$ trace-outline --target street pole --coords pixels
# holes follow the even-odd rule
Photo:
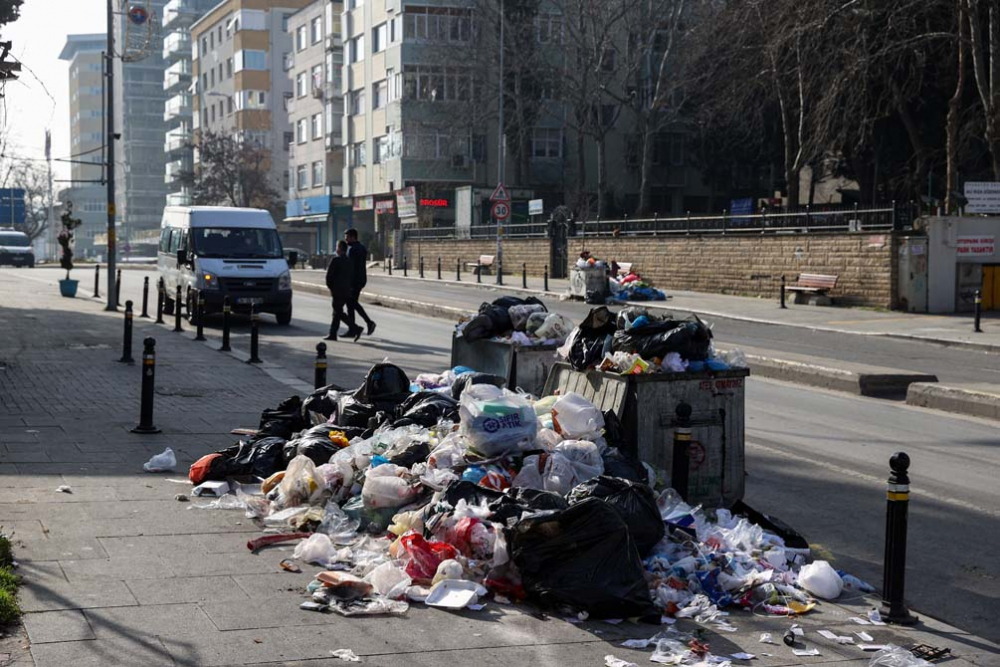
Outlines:
[[[502,184],[504,180],[505,168],[505,126],[504,103],[504,29],[505,19],[504,0],[500,0],[500,42],[499,65],[499,89],[498,102],[499,106],[498,141],[498,184]],[[496,225],[496,263],[498,267],[496,274],[496,284],[502,284],[502,224],[499,219],[495,219]]]
[[[116,272],[115,202],[114,99],[114,23],[113,0],[107,0],[107,51],[105,65],[107,69],[106,135],[105,140],[106,151],[107,207],[107,242],[108,246],[107,269],[107,304],[105,310],[117,311],[117,296],[114,285]]]

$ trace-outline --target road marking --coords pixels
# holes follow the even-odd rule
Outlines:
[[[787,450],[769,446],[747,437],[746,442],[748,450],[755,448],[766,451],[784,460],[790,459],[807,464],[815,465],[844,476],[850,477],[881,486],[887,483],[885,478],[872,475],[817,459],[794,453]],[[1000,518],[1000,511],[984,508],[959,499],[918,490],[911,489],[911,494],[918,498],[925,497],[935,501],[984,514],[992,518]]]

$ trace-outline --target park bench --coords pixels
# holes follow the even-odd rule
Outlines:
[[[797,282],[786,286],[786,290],[795,293],[795,303],[800,303],[799,299],[800,295],[806,296],[810,295],[822,298],[828,305],[827,292],[835,288],[839,277],[835,275],[813,274],[802,273],[798,275]]]
[[[480,255],[477,262],[468,262],[465,267],[475,275],[482,273],[489,273],[495,261],[495,256],[489,255]]]

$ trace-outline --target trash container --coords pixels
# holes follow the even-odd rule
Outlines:
[[[597,371],[575,371],[567,362],[554,363],[546,382],[543,394],[577,392],[593,402],[603,411],[614,410],[623,424],[626,437],[625,449],[658,469],[671,471],[676,408],[682,401],[691,406],[692,438],[690,451],[689,502],[711,508],[730,507],[743,498],[745,485],[744,392],[749,369],[734,369],[723,371],[643,374],[625,376]]]
[[[520,388],[536,396],[540,396],[551,368],[556,362],[555,352],[558,344],[526,346],[502,340],[484,339],[471,342],[462,336],[453,336],[451,362],[452,366],[466,366],[479,372],[491,374],[506,378],[508,389]]]
[[[572,268],[570,274],[570,293],[572,297],[586,299],[588,292],[599,294],[607,297],[609,293],[607,271],[605,267],[588,267],[584,268],[576,267]]]

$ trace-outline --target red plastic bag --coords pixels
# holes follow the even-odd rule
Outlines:
[[[428,541],[417,533],[408,533],[401,538],[402,547],[410,557],[410,561],[406,565],[405,571],[416,584],[429,584],[434,577],[440,563],[445,560],[454,559],[458,554],[458,550],[453,546],[444,542]]]

